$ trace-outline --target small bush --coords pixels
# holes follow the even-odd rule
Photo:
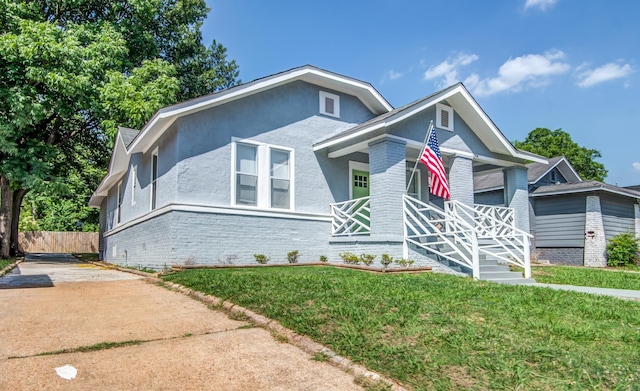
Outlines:
[[[299,254],[298,250],[293,250],[295,251],[292,251],[287,254],[287,258],[289,263],[297,263],[298,261]]]
[[[353,264],[358,265],[360,262],[360,258],[356,255],[352,253],[348,252],[345,252],[338,255],[343,259],[344,263],[349,264]]]
[[[322,255],[319,257],[319,261],[324,263],[328,262],[328,260],[327,256]]]
[[[267,262],[271,259],[268,257],[263,254],[254,254],[254,257],[257,263],[262,264],[267,264]]]
[[[386,254],[382,254],[381,259],[381,263],[385,269],[386,268],[393,262],[393,257],[392,257],[388,254],[384,253]]]
[[[367,266],[369,266],[373,263],[376,256],[371,254],[361,254],[360,257],[360,261]]]
[[[413,260],[401,258],[394,261],[396,264],[402,267],[408,267],[414,264],[415,261]]]
[[[630,233],[625,233],[617,235],[609,240],[606,249],[608,259],[607,262],[608,266],[622,266],[632,264],[636,264],[638,261],[638,251],[639,249],[638,242],[634,235]]]

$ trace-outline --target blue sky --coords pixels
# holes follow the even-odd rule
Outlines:
[[[240,68],[240,79],[246,82],[305,64],[309,64],[371,83],[396,108],[461,80],[509,140],[522,140],[535,127],[562,128],[580,145],[602,152],[600,160],[610,172],[605,182],[622,186],[640,184],[640,6],[640,1],[558,0],[449,0],[445,2],[428,0],[306,1],[272,0],[207,0],[211,12],[203,27],[205,43],[215,39],[228,48],[228,58],[236,60]]]

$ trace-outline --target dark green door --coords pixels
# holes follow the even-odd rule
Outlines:
[[[355,199],[361,198],[369,196],[370,180],[369,182],[369,171],[352,170],[352,198]],[[368,205],[365,209],[360,209],[354,217],[357,221],[361,223],[362,225],[355,227],[352,233],[368,233],[370,224]],[[368,199],[359,201],[355,206],[354,210],[361,208],[364,204],[368,203]]]

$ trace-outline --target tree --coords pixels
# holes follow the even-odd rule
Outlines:
[[[0,255],[5,259],[16,252],[20,204],[30,190],[64,194],[70,190],[73,176],[90,166],[104,168],[104,163],[78,152],[84,150],[103,150],[111,141],[116,126],[141,127],[151,114],[161,107],[182,99],[234,85],[238,72],[235,61],[227,62],[224,48],[214,42],[209,49],[202,44],[200,27],[208,11],[204,0],[0,0]],[[183,75],[188,69],[195,74]]]
[[[524,141],[515,141],[514,146],[519,149],[528,151],[542,156],[549,157],[565,156],[571,164],[576,170],[583,180],[591,180],[604,181],[607,175],[607,171],[602,163],[594,160],[601,157],[601,153],[597,150],[583,147],[574,142],[569,134],[561,129],[557,129],[553,131],[546,128],[536,128],[529,133]]]

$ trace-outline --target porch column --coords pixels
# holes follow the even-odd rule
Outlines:
[[[474,203],[473,172],[473,162],[471,158],[464,156],[457,155],[449,159],[450,164],[449,177],[449,184],[451,199],[461,202],[466,205],[473,207]]]
[[[370,238],[385,241],[402,241],[404,237],[402,197],[406,186],[406,165],[405,161],[406,151],[406,142],[388,136],[369,144],[370,197]]]
[[[584,266],[595,267],[604,267],[607,265],[606,256],[606,239],[602,217],[600,200],[599,196],[586,196],[586,203],[585,239],[584,252]]]
[[[514,166],[503,169],[504,183],[504,188],[505,206],[514,209],[515,227],[528,233],[530,230],[528,188],[527,167]]]
[[[635,226],[635,235],[636,239],[640,239],[640,204],[636,203],[635,205],[634,203]]]

